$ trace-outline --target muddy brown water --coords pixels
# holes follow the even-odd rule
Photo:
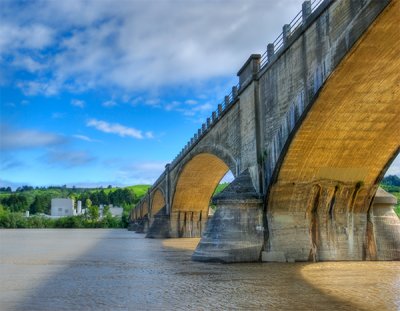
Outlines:
[[[400,310],[400,262],[336,262],[314,263],[260,263],[238,264],[199,263],[191,261],[191,254],[200,239],[175,239],[163,240],[145,239],[143,235],[122,230],[84,229],[49,230],[45,229],[31,230],[0,230],[0,310],[192,310]]]

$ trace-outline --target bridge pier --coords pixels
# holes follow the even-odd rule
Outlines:
[[[146,233],[148,230],[149,224],[149,220],[147,216],[144,217],[138,220],[136,229],[136,233]]]
[[[135,221],[131,221],[128,225],[128,231],[136,231],[137,229],[137,222]]]
[[[317,184],[309,185],[278,185],[273,187],[271,191],[275,199],[268,202],[267,215],[269,234],[262,257],[263,261],[291,262],[296,261],[325,261],[348,260],[400,260],[400,221],[392,209],[397,199],[381,190],[377,192],[373,205],[367,190],[357,183],[338,184],[328,181],[321,182]]]
[[[169,238],[170,236],[170,218],[168,214],[167,216],[166,210],[166,206],[164,206],[158,213],[152,216],[152,221],[150,221],[150,223],[146,236],[146,238]]]
[[[176,211],[171,213],[170,218],[170,236],[174,238],[188,238],[201,237],[203,230],[206,225],[207,217],[206,211]]]
[[[215,214],[209,220],[200,242],[192,256],[193,261],[214,262],[248,262],[259,261],[264,239],[264,235],[262,226],[263,220],[263,201],[253,186],[249,172],[247,170],[239,176],[222,192],[213,198],[213,203],[217,206]]]

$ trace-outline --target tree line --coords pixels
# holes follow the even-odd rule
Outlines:
[[[112,204],[116,206],[127,207],[131,207],[138,202],[139,198],[137,198],[134,192],[127,188],[120,188],[108,190],[107,192],[103,189],[95,191],[91,190],[86,190],[80,193],[72,191],[64,191],[67,189],[61,189],[62,191],[35,191],[38,189],[30,190],[24,189],[26,190],[12,193],[5,191],[8,195],[3,195],[0,202],[4,209],[13,212],[23,212],[28,211],[32,214],[42,213],[46,214],[50,214],[52,198],[70,198],[81,201],[83,206],[84,206],[88,199],[95,206]]]

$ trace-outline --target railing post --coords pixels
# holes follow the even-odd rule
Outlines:
[[[222,112],[222,104],[218,104],[218,116],[220,116]]]
[[[207,122],[206,120],[207,124],[207,128],[211,127],[210,126],[210,118],[207,118]]]
[[[225,109],[229,106],[230,102],[229,96],[225,96],[224,101],[225,105]]]
[[[268,61],[269,63],[272,59],[274,55],[274,45],[275,44],[271,43],[267,45],[267,51]]]
[[[305,24],[307,19],[311,14],[312,10],[311,5],[311,1],[304,1],[302,5],[302,21],[303,25]]]
[[[214,110],[212,113],[212,122],[214,123],[216,119],[216,113]]]
[[[202,125],[202,132],[204,133],[206,130],[206,125],[204,122]]]
[[[283,38],[283,45],[286,45],[290,34],[290,26],[289,24],[285,24],[283,27],[282,40]]]
[[[232,89],[232,95],[233,99],[236,99],[238,95],[238,90],[237,86],[233,86]]]
[[[202,136],[201,135],[201,129],[198,129],[198,137]]]

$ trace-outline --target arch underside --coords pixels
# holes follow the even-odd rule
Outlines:
[[[177,183],[173,200],[172,211],[192,211],[190,212],[208,211],[209,202],[212,195],[223,176],[228,172],[229,168],[223,161],[214,155],[210,154],[201,154],[194,157],[184,167],[180,175]]]
[[[142,205],[140,209],[140,218],[141,218],[145,217],[148,213],[148,204],[147,199]]]
[[[216,156],[209,153],[203,153],[193,157],[184,167],[178,178],[174,194],[171,212],[171,237],[200,237],[205,226],[208,216],[208,210],[211,197],[217,186],[222,178],[228,172],[229,168],[226,163]]]
[[[399,26],[400,16],[400,1],[393,1],[382,13],[342,61],[329,78],[301,124],[289,145],[280,167],[275,184],[271,186],[267,209],[269,218],[270,238],[268,247],[272,249],[282,244],[280,249],[293,250],[290,256],[304,258],[304,256],[325,258],[364,259],[376,251],[376,245],[373,245],[373,228],[369,226],[371,221],[367,215],[383,172],[399,151],[400,143],[400,36]],[[276,237],[282,228],[288,228],[283,217],[291,223],[288,230],[295,231],[302,226],[303,234],[296,233],[299,239],[296,243],[306,248],[302,255],[297,254],[291,242]],[[350,241],[345,248],[337,241],[343,238]],[[346,231],[346,235],[340,236],[336,231],[341,229]],[[355,249],[362,249],[363,255],[356,253]],[[323,252],[318,252],[317,248],[324,248]],[[306,245],[310,246],[309,254]],[[331,254],[333,248],[336,254]]]
[[[154,217],[166,204],[163,193],[158,189],[157,189],[153,195],[151,207],[151,216]]]

